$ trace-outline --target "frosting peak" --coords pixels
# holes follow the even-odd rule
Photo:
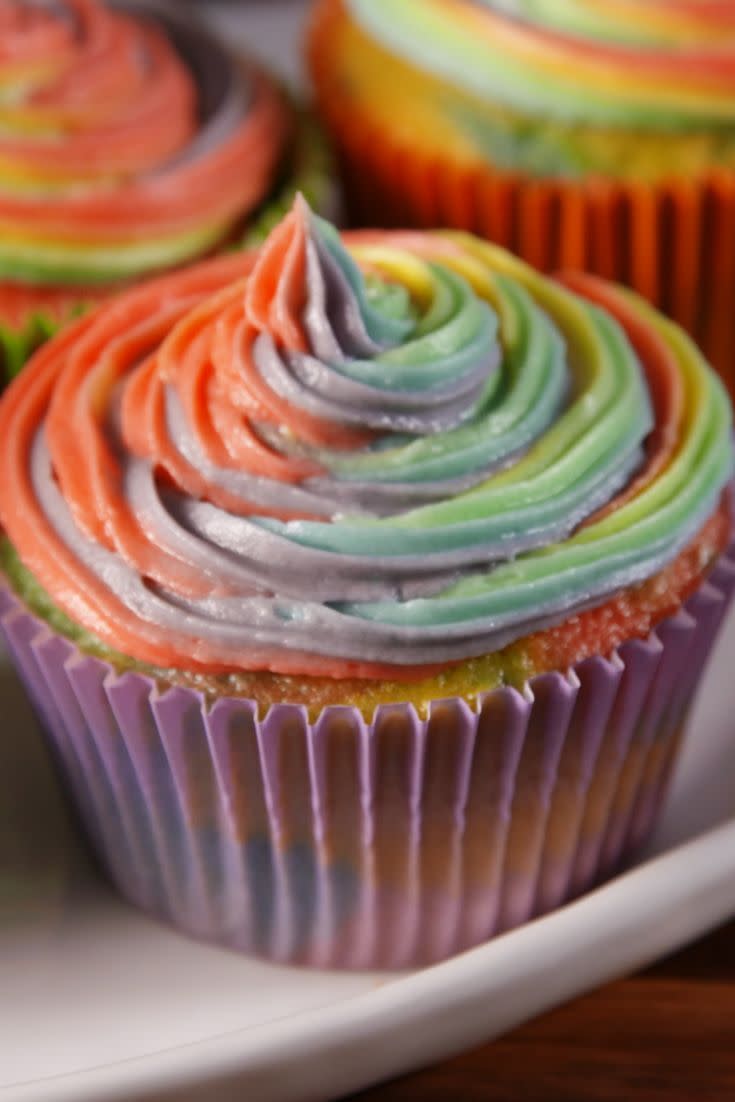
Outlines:
[[[346,471],[351,461],[349,454],[381,435],[384,447],[396,433],[425,436],[455,428],[469,420],[484,391],[494,386],[499,359],[495,316],[489,306],[477,300],[462,278],[447,272],[434,274],[430,309],[421,320],[407,290],[373,271],[369,284],[331,226],[313,214],[299,195],[292,210],[264,244],[245,285],[241,319],[237,302],[219,317],[213,359],[216,372],[230,383],[230,398],[242,409],[249,408],[259,430],[280,453],[307,454],[325,472],[336,464]]]
[[[297,353],[311,352],[341,360],[363,355],[368,356],[400,341],[413,328],[410,315],[402,318],[382,314],[379,306],[371,304],[364,278],[330,225],[312,213],[303,197],[299,193],[290,212],[264,243],[247,285],[245,310],[249,321],[256,329],[266,332],[287,351]]]

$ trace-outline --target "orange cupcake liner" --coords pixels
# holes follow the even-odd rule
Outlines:
[[[309,57],[319,111],[333,138],[341,168],[349,213],[354,222],[379,227],[456,228],[492,240],[546,272],[570,269],[588,271],[632,288],[684,327],[721,374],[735,399],[735,173],[720,170],[698,179],[670,178],[655,183],[605,179],[539,179],[496,169],[486,163],[468,165],[396,140],[337,88],[332,78],[333,33],[343,15],[339,4],[325,0],[318,6],[311,26]]]

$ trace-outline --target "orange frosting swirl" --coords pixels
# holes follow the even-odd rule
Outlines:
[[[115,282],[171,266],[206,252],[226,237],[266,196],[281,162],[289,127],[289,113],[278,90],[259,71],[247,70],[181,10],[150,0],[108,6],[99,0],[55,0],[50,4],[14,0],[0,9],[0,281],[84,287]]]
[[[207,674],[237,671],[419,680],[460,662],[494,654],[651,581],[704,533],[732,474],[731,413],[721,386],[683,335],[633,298],[580,275],[561,288],[492,246],[469,237],[381,233],[342,238],[300,199],[258,252],[226,258],[150,283],[107,304],[47,344],[0,402],[0,519],[24,566],[66,616],[107,645],[140,662]]]

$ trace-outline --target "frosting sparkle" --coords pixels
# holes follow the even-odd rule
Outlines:
[[[343,676],[398,677],[500,649],[651,577],[677,557],[712,515],[732,471],[731,413],[721,385],[683,334],[634,297],[584,276],[565,286],[539,276],[498,248],[462,235],[365,233],[342,239],[300,200],[259,252],[212,263],[127,294],[52,341],[13,385],[0,406],[0,519],[27,567],[64,611],[93,634],[140,661],[209,671],[262,669]]]

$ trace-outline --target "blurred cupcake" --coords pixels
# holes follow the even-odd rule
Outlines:
[[[62,0],[52,4],[17,0],[0,6],[0,380],[18,370],[31,350],[73,312],[102,298],[117,286],[178,265],[240,239],[287,186],[300,185],[319,203],[323,154],[309,130],[268,75],[227,51],[179,6],[155,0],[124,0],[111,6],[100,0]]]
[[[314,18],[310,54],[320,110],[337,140],[355,217],[369,224],[445,225],[470,230],[510,248],[546,271],[569,267],[591,271],[632,286],[689,330],[735,392],[735,313],[730,305],[735,274],[735,2],[727,0],[415,0],[319,0]]]
[[[126,292],[46,343],[0,401],[0,520],[3,526],[0,629],[40,714],[101,861],[127,898],[201,937],[277,959],[322,965],[398,967],[442,958],[557,906],[617,870],[648,835],[660,807],[688,709],[735,580],[730,559],[731,412],[724,388],[683,333],[634,296],[584,275],[554,284],[498,248],[468,236],[377,232],[342,238],[300,200],[259,251],[222,258]]]

